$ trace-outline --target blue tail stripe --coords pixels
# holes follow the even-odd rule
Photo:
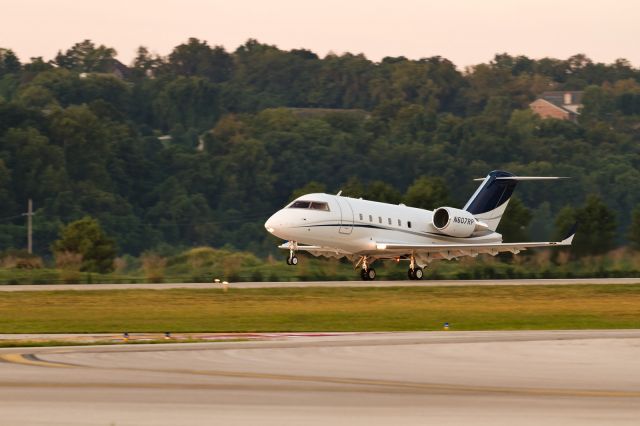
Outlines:
[[[486,213],[499,207],[510,199],[517,184],[517,180],[497,180],[496,177],[509,177],[514,175],[510,173],[498,170],[490,172],[486,179],[481,185],[481,189],[476,193],[474,198],[469,201],[467,205],[466,210],[475,215]]]

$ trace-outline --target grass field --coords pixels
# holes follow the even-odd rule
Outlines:
[[[444,322],[449,322],[453,330],[576,329],[640,328],[640,285],[573,285],[569,286],[397,287],[393,288],[350,287],[338,288],[236,289],[224,294],[220,289],[200,290],[139,290],[26,292],[4,293],[0,298],[0,333],[165,332],[339,331],[441,330]]]

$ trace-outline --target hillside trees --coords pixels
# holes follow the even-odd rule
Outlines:
[[[21,68],[21,64],[18,58],[15,54],[11,49],[0,48],[0,78],[7,74],[18,73]]]
[[[628,238],[631,243],[632,247],[636,250],[640,250],[640,207],[637,207],[632,214],[631,224],[629,230]]]
[[[538,60],[500,53],[486,63],[461,70],[445,58],[385,57],[380,63],[369,60],[363,54],[329,54],[323,57],[304,49],[285,50],[250,39],[234,52],[194,38],[177,46],[165,57],[138,48],[132,69],[123,74],[114,73],[115,50],[84,40],[59,54],[52,65],[37,57],[22,64],[9,49],[0,50],[0,249],[24,246],[24,220],[20,215],[28,198],[34,198],[36,208],[36,249],[45,252],[55,239],[58,227],[89,215],[117,242],[120,252],[138,254],[164,243],[173,247],[203,244],[246,248],[262,253],[272,248],[261,223],[301,188],[432,209],[445,204],[461,208],[477,187],[475,179],[494,169],[505,169],[521,175],[571,176],[572,179],[552,183],[521,184],[500,229],[508,240],[527,240],[527,212],[535,212],[531,230],[547,237],[556,217],[568,228],[576,219],[588,221],[611,219],[601,204],[606,205],[609,212],[615,212],[617,227],[602,234],[608,248],[631,240],[632,211],[640,203],[640,71],[624,61],[596,63],[583,55],[565,59],[543,58]],[[543,90],[586,89],[584,112],[578,123],[539,118],[526,109],[529,102]],[[590,193],[600,194],[601,203],[588,204],[596,219],[588,217],[584,201]],[[586,248],[578,254],[593,254],[591,243],[575,241]]]
[[[558,241],[566,236],[567,232],[574,223],[577,223],[579,232],[576,235],[571,251],[575,256],[596,255],[605,253],[613,248],[615,243],[616,219],[615,212],[608,208],[596,194],[590,194],[582,207],[574,208],[567,206],[561,211],[556,220],[556,238]]]
[[[226,81],[231,77],[233,71],[234,65],[232,56],[225,51],[223,47],[217,46],[211,48],[206,41],[201,41],[195,38],[190,38],[187,43],[182,44],[174,48],[167,61],[167,69],[174,75],[178,76],[203,77],[214,83],[218,83]],[[138,64],[147,69],[153,69],[154,67],[150,60],[145,57],[149,53],[144,51],[139,51]]]
[[[427,209],[433,209],[440,207],[448,206],[450,203],[447,186],[445,182],[442,178],[436,177],[421,176],[412,183],[409,187],[404,197],[404,203],[411,207]]]
[[[102,45],[96,46],[91,40],[85,40],[75,44],[63,53],[59,51],[54,61],[57,66],[71,70],[81,72],[105,72],[115,57],[117,52],[112,48]]]

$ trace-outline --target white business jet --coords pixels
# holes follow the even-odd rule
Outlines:
[[[502,236],[496,230],[518,181],[563,179],[559,177],[530,177],[518,176],[502,171],[492,171],[483,181],[463,208],[440,207],[432,211],[409,207],[402,204],[397,205],[322,193],[308,194],[298,198],[269,218],[265,224],[267,231],[287,241],[278,248],[289,250],[288,265],[298,264],[297,251],[306,251],[313,255],[339,258],[346,257],[360,268],[362,280],[374,280],[377,274],[372,265],[376,260],[409,261],[408,277],[417,281],[423,278],[423,268],[433,261],[485,254],[496,255],[501,252],[510,252],[516,254],[531,247],[566,246],[571,245],[576,229],[575,225],[566,238],[559,242],[540,242],[502,243]]]

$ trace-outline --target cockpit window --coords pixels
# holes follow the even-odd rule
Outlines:
[[[324,202],[312,202],[310,208],[313,209],[318,210],[329,211],[329,208],[328,203]]]
[[[296,201],[290,205],[289,208],[301,208],[305,209],[310,207],[311,202],[307,201]]]
[[[326,211],[330,211],[330,210],[327,202],[307,201],[300,200],[292,203],[289,207],[290,208],[310,209]]]

